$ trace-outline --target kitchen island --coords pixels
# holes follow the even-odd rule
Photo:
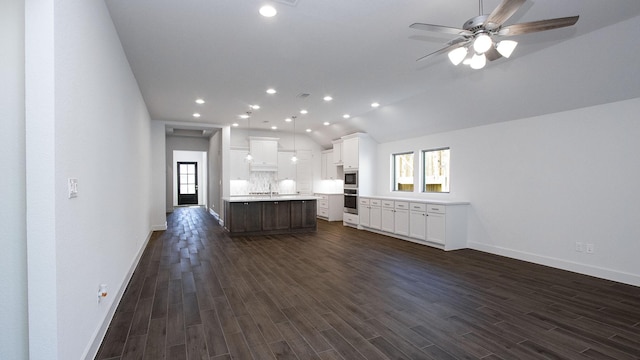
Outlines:
[[[310,232],[315,232],[317,228],[316,215],[318,197],[302,195],[268,195],[264,196],[235,196],[224,198],[224,227],[232,235],[265,235]]]

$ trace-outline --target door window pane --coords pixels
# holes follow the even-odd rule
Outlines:
[[[414,152],[407,153],[393,154],[393,170],[394,174],[393,191],[405,191],[412,192],[414,189],[414,174],[413,170],[414,164]]]

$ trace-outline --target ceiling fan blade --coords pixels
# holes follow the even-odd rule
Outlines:
[[[487,19],[485,23],[485,27],[489,30],[497,29],[499,27],[507,20],[524,4],[525,0],[503,0],[501,4],[496,8],[492,12]]]
[[[579,16],[570,16],[572,17],[567,17],[543,20],[510,25],[500,29],[497,34],[504,36],[510,36],[542,31],[571,26],[578,22]]]
[[[464,40],[454,43],[441,49],[426,55],[416,60],[416,62],[423,60],[430,56],[437,55],[442,53],[446,53],[457,48],[462,47],[468,44],[470,41],[466,39],[462,38],[460,38]],[[454,41],[456,40],[451,40]]]
[[[502,57],[502,56],[493,45],[489,50],[485,52],[486,59],[490,61],[493,61],[498,59]]]
[[[444,26],[421,23],[414,23],[409,26],[410,28],[422,30],[447,34],[454,35],[471,35],[473,34],[469,31],[462,29]]]

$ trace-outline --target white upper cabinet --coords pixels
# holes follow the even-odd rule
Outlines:
[[[351,169],[358,169],[359,165],[359,139],[360,138],[355,137],[344,139],[342,146],[342,157],[344,169],[345,171]]]
[[[251,164],[251,171],[278,171],[278,139],[276,138],[250,137],[250,151],[254,161]]]
[[[335,165],[342,165],[343,163],[343,141],[341,140],[335,140],[337,141],[333,141],[333,158],[332,160]]]
[[[291,160],[294,154],[291,150],[286,152],[278,152],[278,171],[277,178],[280,180],[295,180],[296,172],[296,167],[292,160]]]
[[[245,159],[249,149],[241,150],[232,149],[230,152],[230,180],[249,180],[250,176],[249,165]]]

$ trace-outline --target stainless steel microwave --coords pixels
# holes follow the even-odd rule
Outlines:
[[[358,187],[358,172],[356,171],[345,171],[344,174],[344,188],[355,189],[359,188]]]

